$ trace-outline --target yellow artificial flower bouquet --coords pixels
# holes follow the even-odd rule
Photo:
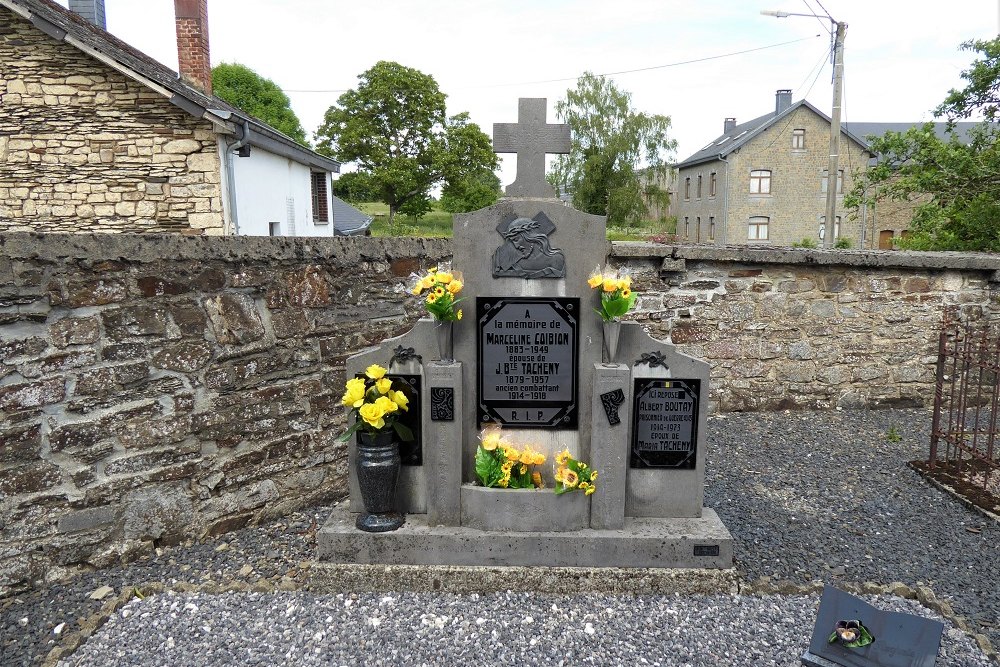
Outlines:
[[[602,271],[599,266],[591,275],[587,282],[591,288],[600,290],[601,308],[597,312],[605,322],[618,320],[633,308],[637,299],[637,294],[631,290],[631,276],[620,271],[606,268]]]
[[[402,412],[408,411],[409,403],[407,395],[402,391],[396,389],[394,381],[386,376],[387,370],[376,363],[367,368],[364,376],[348,379],[345,385],[345,392],[342,398],[342,404],[355,414],[355,421],[339,439],[346,442],[358,430],[374,435],[393,429],[403,441],[413,440],[413,434],[408,427],[398,421]]]
[[[574,459],[567,449],[555,455],[557,467],[555,473],[556,488],[554,493],[561,494],[576,490],[584,491],[585,495],[591,495],[596,491],[597,471],[589,467],[586,463]]]
[[[486,487],[516,488],[542,488],[541,474],[531,468],[545,463],[545,455],[536,451],[529,445],[524,445],[519,448],[506,440],[498,426],[492,425],[485,428],[480,435],[480,443],[477,449],[475,461],[476,474],[481,484]]]
[[[424,303],[428,313],[436,320],[445,322],[461,320],[463,314],[461,309],[455,307],[461,300],[458,296],[464,285],[462,273],[433,267],[423,276],[414,276],[416,282],[410,291],[413,295],[421,296],[426,292]]]

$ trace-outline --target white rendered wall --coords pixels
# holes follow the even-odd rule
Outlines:
[[[333,236],[330,174],[326,174],[329,221],[324,224],[314,224],[312,216],[310,167],[254,146],[249,157],[233,155],[238,234],[243,235],[269,236],[271,222],[279,223],[279,236]]]

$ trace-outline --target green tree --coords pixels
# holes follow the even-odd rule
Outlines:
[[[570,126],[572,141],[570,154],[558,158],[554,169],[548,176],[550,183],[559,190],[572,192],[574,207],[587,212],[607,216],[609,223],[619,225],[637,223],[647,216],[647,202],[660,203],[664,208],[669,201],[669,195],[665,188],[670,169],[668,159],[676,148],[676,141],[667,136],[671,123],[669,116],[645,114],[632,108],[631,94],[618,88],[605,77],[586,72],[578,79],[576,88],[567,91],[567,98],[557,103],[556,112],[559,119]]]
[[[359,76],[359,86],[342,94],[326,113],[322,124],[316,132],[319,152],[331,155],[344,162],[356,162],[359,171],[367,175],[380,200],[389,205],[389,224],[391,228],[397,211],[417,218],[430,208],[430,189],[439,184],[454,184],[481,170],[493,171],[499,163],[488,136],[464,112],[451,117],[446,116],[445,94],[441,92],[433,77],[394,62],[381,61]]]
[[[234,63],[223,63],[212,68],[212,85],[214,94],[230,104],[263,121],[304,146],[309,145],[299,119],[291,108],[289,99],[278,85],[272,81],[262,77],[246,66]]]
[[[334,194],[344,200],[353,203],[377,201],[379,196],[372,186],[371,180],[367,174],[360,172],[349,172],[341,174],[334,184]]]
[[[442,191],[440,202],[443,209],[451,213],[457,213],[474,211],[494,204],[501,197],[500,180],[494,171],[482,169],[468,175],[464,178],[455,180],[446,184]]]
[[[870,138],[871,149],[879,156],[878,164],[860,175],[844,203],[856,211],[864,204],[888,200],[912,203],[913,213],[909,238],[900,241],[900,247],[921,250],[975,250],[1000,252],[1000,226],[995,225],[1000,216],[1000,131],[992,121],[998,112],[1000,80],[1000,38],[989,41],[966,42],[961,48],[983,54],[961,76],[969,83],[964,89],[951,91],[934,113],[952,119],[983,114],[988,120],[976,126],[964,138],[950,125],[944,138],[937,135],[932,124]]]

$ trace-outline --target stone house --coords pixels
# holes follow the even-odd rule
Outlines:
[[[50,0],[0,0],[0,102],[0,230],[60,232],[170,232],[200,235],[259,235],[330,236],[334,234],[331,174],[339,172],[339,163],[305,148],[268,125],[212,95],[206,0],[175,0],[180,75],[105,31],[103,0],[71,0],[71,11]]]
[[[721,244],[786,245],[812,238],[819,246],[827,228],[825,224],[830,127],[830,118],[803,99],[792,104],[790,89],[776,90],[775,110],[738,126],[734,118],[725,118],[723,134],[677,165],[669,212],[677,217],[677,237],[688,242]],[[912,202],[883,201],[866,205],[856,213],[843,208],[843,194],[852,191],[854,176],[880,158],[870,151],[866,138],[892,132],[903,132],[922,123],[892,122],[843,122],[838,182],[837,237],[846,237],[855,248],[892,249],[894,239],[906,236],[914,207],[924,200],[918,197]],[[954,124],[960,138],[964,138],[976,123],[964,122]],[[943,138],[948,123],[933,123],[934,131]]]
[[[827,232],[825,222],[830,118],[806,101],[792,102],[790,90],[777,90],[774,111],[738,125],[734,118],[725,118],[723,134],[677,165],[677,176],[672,209],[677,218],[677,236],[684,240],[703,243],[789,245],[807,238],[818,240]],[[866,167],[871,156],[866,143],[845,128],[842,135],[838,193],[850,192],[852,171]],[[845,215],[837,215],[837,235],[850,238],[856,248],[860,242],[860,225]],[[838,194],[838,212],[842,210],[842,194]]]

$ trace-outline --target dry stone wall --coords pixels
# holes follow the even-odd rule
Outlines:
[[[209,122],[195,118],[170,103],[164,96],[134,81],[67,44],[55,41],[6,8],[0,8],[0,103],[0,231],[80,232],[85,231],[124,232],[170,231],[191,234],[220,235],[224,232],[220,162],[216,137]]]
[[[343,412],[339,404],[346,356],[411,327],[419,314],[415,300],[402,289],[405,277],[448,256],[449,241],[350,239],[194,238],[175,235],[48,235],[0,233],[0,596],[42,579],[61,577],[81,565],[102,566],[146,552],[161,543],[223,532],[346,492],[346,449],[334,440],[342,430]]]
[[[103,566],[144,553],[160,543],[220,533],[346,492],[345,448],[335,440],[344,425],[341,397],[345,357],[382,339],[408,331],[422,311],[405,289],[406,277],[451,256],[451,241],[438,239],[189,237],[178,235],[38,234],[0,232],[0,596],[86,566]],[[998,315],[998,258],[984,255],[825,251],[617,243],[612,247],[612,262],[630,267],[642,298],[634,317],[660,337],[712,363],[712,410],[859,407],[928,404],[933,394],[935,335],[943,314],[974,319]]]
[[[633,318],[643,322],[655,336],[676,343],[682,351],[707,360],[712,364],[711,410],[740,411],[810,408],[853,408],[931,405],[933,397],[939,327],[944,317],[974,320],[1000,315],[1000,256],[947,253],[863,252],[671,245],[615,244],[613,260],[630,268],[637,278],[635,287],[642,295]]]

